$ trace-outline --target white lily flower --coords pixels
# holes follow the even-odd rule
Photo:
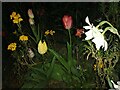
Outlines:
[[[100,36],[97,37],[92,40],[92,42],[94,42],[96,46],[97,50],[99,50],[101,46],[103,46],[101,47],[105,49],[103,50],[106,51],[108,46],[107,42],[104,40],[104,36],[102,34],[102,37]]]
[[[83,26],[83,28],[88,29],[90,30],[85,33],[86,37],[85,40],[88,40],[93,39],[92,42],[94,42],[96,46],[97,50],[99,50],[101,46],[105,49],[103,50],[106,51],[108,47],[106,40],[105,40],[103,35],[100,33],[104,30],[100,29],[98,29],[94,26],[92,25],[94,24],[90,24],[88,16],[87,16],[85,20],[85,22],[90,26]]]
[[[113,85],[113,86],[116,90],[120,90],[120,86],[119,83],[120,81],[118,81],[116,85],[113,81],[112,79],[111,82]],[[118,85],[117,86],[117,84],[118,84]]]

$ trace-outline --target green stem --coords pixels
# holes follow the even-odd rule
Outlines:
[[[71,40],[71,36],[70,29],[68,29],[69,37],[70,41],[69,39],[70,47],[72,45]]]
[[[100,25],[101,26],[106,23],[112,27],[113,27],[112,24],[111,24],[107,21],[103,21],[99,23],[96,27],[97,29]]]
[[[23,33],[21,28],[21,24],[19,23],[17,24],[18,28],[18,33],[19,31],[22,35]]]
[[[112,27],[107,27],[107,29],[106,27],[102,33],[102,35],[104,35],[106,31],[107,31]]]
[[[32,25],[31,28],[34,35],[36,39],[37,42],[38,40],[37,33],[35,31],[35,26]]]

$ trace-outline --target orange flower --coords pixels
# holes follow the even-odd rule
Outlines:
[[[77,31],[75,35],[76,36],[80,37],[81,39],[81,35],[84,33],[84,29],[77,29]]]
[[[72,17],[67,15],[64,15],[64,17],[62,19],[65,29],[70,29],[72,26]]]

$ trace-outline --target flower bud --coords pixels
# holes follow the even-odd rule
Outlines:
[[[64,15],[63,19],[62,19],[65,29],[70,29],[72,26],[72,17],[67,15]]]
[[[29,17],[29,21],[30,25],[34,25],[34,19],[30,18]]]
[[[34,16],[34,15],[31,9],[30,10],[29,8],[28,13],[29,18],[32,18],[33,20]]]

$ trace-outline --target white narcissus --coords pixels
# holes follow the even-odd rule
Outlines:
[[[85,20],[85,22],[90,26],[83,26],[83,28],[88,29],[90,30],[85,33],[86,37],[85,40],[90,40],[91,38],[93,43],[94,42],[96,46],[96,49],[99,50],[102,45],[102,49],[103,47],[105,52],[106,51],[108,47],[108,45],[105,39],[104,38],[103,34],[100,32],[104,31],[102,29],[98,29],[94,26],[92,25],[94,24],[90,24],[88,16],[87,16]]]
[[[47,49],[47,45],[45,41],[43,41],[43,44],[41,40],[40,40],[38,44],[38,52],[41,54],[45,54],[46,53],[48,48]]]

